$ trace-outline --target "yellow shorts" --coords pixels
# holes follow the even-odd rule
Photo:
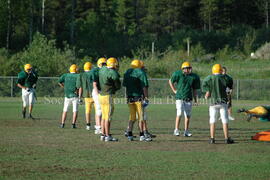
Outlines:
[[[109,121],[110,121],[113,114],[114,108],[113,98],[112,95],[99,95],[99,100],[101,108],[102,114],[102,120]]]
[[[93,106],[94,102],[93,98],[84,98],[85,102],[85,112],[86,114],[90,114],[92,109],[92,104]]]
[[[141,101],[136,101],[138,102],[131,102],[128,104],[130,113],[129,120],[132,121],[136,121],[136,115],[138,119],[138,121],[142,121],[143,119],[143,115],[144,113],[142,103]]]
[[[259,115],[266,115],[268,113],[266,109],[264,107],[260,106],[256,107],[252,109],[247,111],[246,113],[250,114]]]

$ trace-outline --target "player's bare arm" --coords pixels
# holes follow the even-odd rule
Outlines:
[[[205,95],[205,99],[208,99],[210,96],[210,92],[208,90]]]
[[[18,83],[17,86],[22,89],[25,89],[28,88]]]
[[[64,84],[62,83],[58,83],[60,87],[64,88]]]
[[[173,92],[176,94],[176,89],[174,85],[171,81],[172,80],[169,80],[169,84]]]

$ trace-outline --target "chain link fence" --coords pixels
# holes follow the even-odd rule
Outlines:
[[[270,100],[270,79],[258,80],[246,79],[248,80],[234,80],[234,88],[233,99],[240,100]],[[63,89],[58,85],[58,77],[39,77],[36,92],[38,97],[63,97],[64,95]],[[174,95],[171,90],[168,83],[168,79],[150,78],[149,81],[149,94],[151,98],[173,99]],[[0,97],[21,97],[21,89],[16,86],[17,78],[16,76],[0,76]],[[116,97],[121,98],[125,98],[125,88],[121,88],[121,90],[117,92]],[[199,97],[203,97],[202,93],[199,91]]]

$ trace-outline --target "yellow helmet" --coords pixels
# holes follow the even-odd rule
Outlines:
[[[187,61],[186,61],[182,63],[181,69],[187,68],[191,68],[192,67],[190,63]]]
[[[107,59],[106,61],[106,58],[102,57],[103,58],[99,58],[97,62],[97,65],[100,69],[102,66],[102,64],[106,63]]]
[[[69,69],[70,73],[76,73],[78,70],[78,68],[76,64],[72,64]]]
[[[107,62],[107,67],[110,68],[117,68],[118,64],[118,62],[116,58],[112,57],[108,59]]]
[[[131,67],[135,69],[136,68],[142,68],[142,64],[140,60],[136,59],[131,62]]]
[[[32,65],[30,64],[26,64],[24,65],[24,69],[27,73],[28,72],[32,69]]]
[[[222,72],[222,68],[221,64],[215,64],[214,66],[213,64],[212,70],[212,74],[221,74]]]
[[[88,71],[91,70],[92,66],[91,62],[86,62],[84,65],[84,71]]]

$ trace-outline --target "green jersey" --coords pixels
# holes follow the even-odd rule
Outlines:
[[[202,87],[204,92],[210,92],[211,98],[211,104],[216,104],[227,103],[228,101],[227,97],[226,88],[232,86],[230,85],[230,81],[226,76],[219,74],[217,75],[210,75],[204,79]]]
[[[28,88],[33,88],[33,85],[36,84],[38,79],[38,75],[33,71],[32,72],[28,74],[28,73],[24,71],[20,71],[22,72],[18,73],[18,77],[17,84],[19,84]]]
[[[148,81],[146,73],[142,70],[138,68],[134,69],[129,69],[125,72],[123,82],[123,86],[127,87],[126,88],[126,93],[128,97],[130,96],[135,97],[139,97],[143,96],[143,89],[144,87],[148,87]]]
[[[93,71],[94,77],[94,82],[98,83],[97,84],[97,87],[100,92],[99,78],[99,72],[100,68],[98,67],[95,68],[94,68],[90,71]]]
[[[200,79],[198,75],[194,73],[186,74],[184,74],[182,70],[177,70],[179,71],[174,72],[170,80],[172,84],[176,83],[177,84],[176,87],[177,92],[176,93],[176,99],[179,100],[192,101],[193,97],[193,90],[198,89],[200,89]]]
[[[105,67],[102,67],[99,71],[99,82],[101,90],[100,94],[103,95],[108,95],[115,94],[116,91],[120,89],[121,86],[120,77],[119,73],[116,70]]]
[[[58,82],[64,84],[64,89],[65,97],[70,98],[74,97],[78,97],[77,93],[76,92],[77,88],[76,87],[77,78],[79,77],[79,74],[75,73],[68,73],[64,74],[60,77]]]
[[[82,88],[82,96],[86,98],[92,97],[93,84],[94,78],[94,72],[92,71],[87,71],[82,73],[78,76],[76,84],[77,89]]]

